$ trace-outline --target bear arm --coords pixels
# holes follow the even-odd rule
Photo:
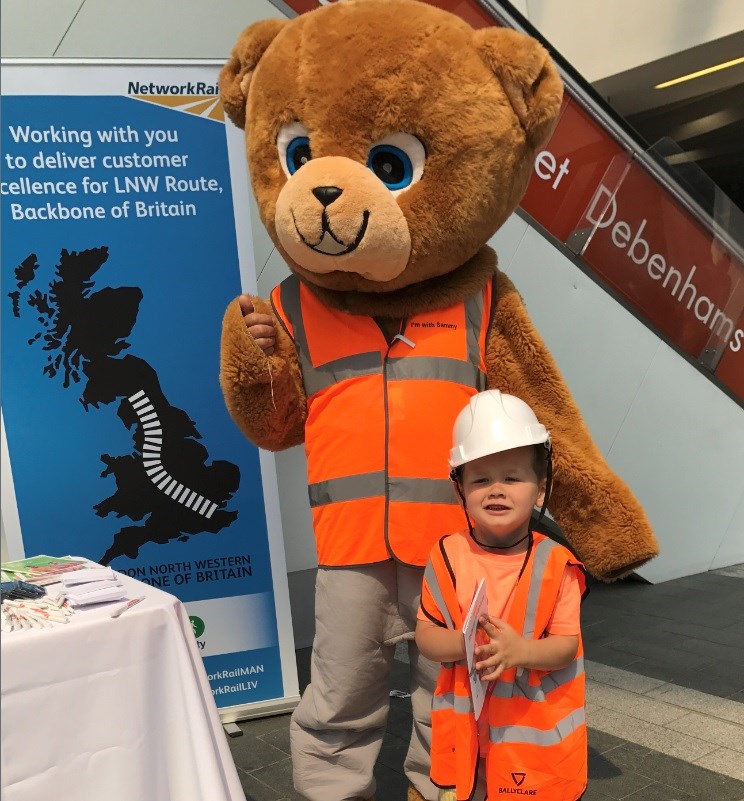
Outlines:
[[[488,337],[486,360],[488,375],[488,387],[519,396],[534,409],[538,417],[551,433],[553,444],[553,484],[549,508],[570,543],[591,574],[603,580],[613,580],[627,574],[658,554],[658,544],[643,509],[626,484],[610,469],[595,443],[552,357],[536,331],[517,291],[506,277],[498,273],[494,314]]]
[[[274,317],[276,336],[274,353],[268,358],[247,330],[238,299],[231,302],[225,314],[222,327],[220,381],[228,411],[245,436],[258,447],[273,451],[282,450],[303,442],[307,405],[299,364],[293,342],[275,316],[268,302],[251,297],[256,312],[270,314]]]

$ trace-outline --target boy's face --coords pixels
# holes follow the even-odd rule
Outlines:
[[[486,544],[504,547],[517,542],[527,534],[532,510],[544,501],[545,481],[539,481],[535,472],[533,460],[534,451],[532,446],[525,446],[486,456],[465,464],[462,473],[462,486],[467,511],[473,522],[476,538]]]

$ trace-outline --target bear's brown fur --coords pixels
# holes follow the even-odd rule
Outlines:
[[[548,140],[561,105],[562,84],[546,51],[536,41],[508,29],[492,28],[476,31],[453,15],[415,0],[348,0],[293,19],[258,22],[244,31],[220,77],[222,101],[233,122],[246,129],[248,162],[262,221],[291,270],[328,306],[355,314],[373,316],[389,334],[398,331],[399,321],[416,312],[445,307],[472,295],[496,274],[496,304],[487,347],[488,386],[522,397],[552,433],[555,452],[555,480],[550,509],[591,574],[611,580],[637,568],[657,553],[657,544],[644,512],[623,481],[611,471],[593,441],[552,358],[539,337],[512,282],[497,269],[495,253],[485,244],[517,206],[527,186],[536,152]],[[278,324],[275,351],[268,358],[249,335],[237,299],[228,307],[223,324],[221,381],[229,411],[248,438],[261,447],[278,450],[303,442],[307,404],[294,343]],[[391,192],[366,165],[371,146],[398,134],[426,159],[420,179],[400,193]],[[312,158],[290,176],[280,162],[282,138],[300,130],[308,135]],[[317,187],[336,187],[342,194],[327,209],[312,192]],[[270,304],[255,297],[255,311],[272,314]]]

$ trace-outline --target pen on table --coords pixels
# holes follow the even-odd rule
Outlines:
[[[124,612],[138,603],[144,600],[144,596],[141,596],[130,600],[125,604],[117,609],[111,614],[111,618],[115,618],[119,616]]]

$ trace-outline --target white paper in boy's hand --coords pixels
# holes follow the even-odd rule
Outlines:
[[[483,707],[489,682],[482,680],[475,668],[475,661],[474,653],[475,647],[479,644],[476,639],[478,631],[478,623],[481,617],[488,614],[488,605],[485,579],[481,579],[476,589],[473,600],[469,609],[463,625],[463,631],[472,700],[475,718],[478,719]]]

